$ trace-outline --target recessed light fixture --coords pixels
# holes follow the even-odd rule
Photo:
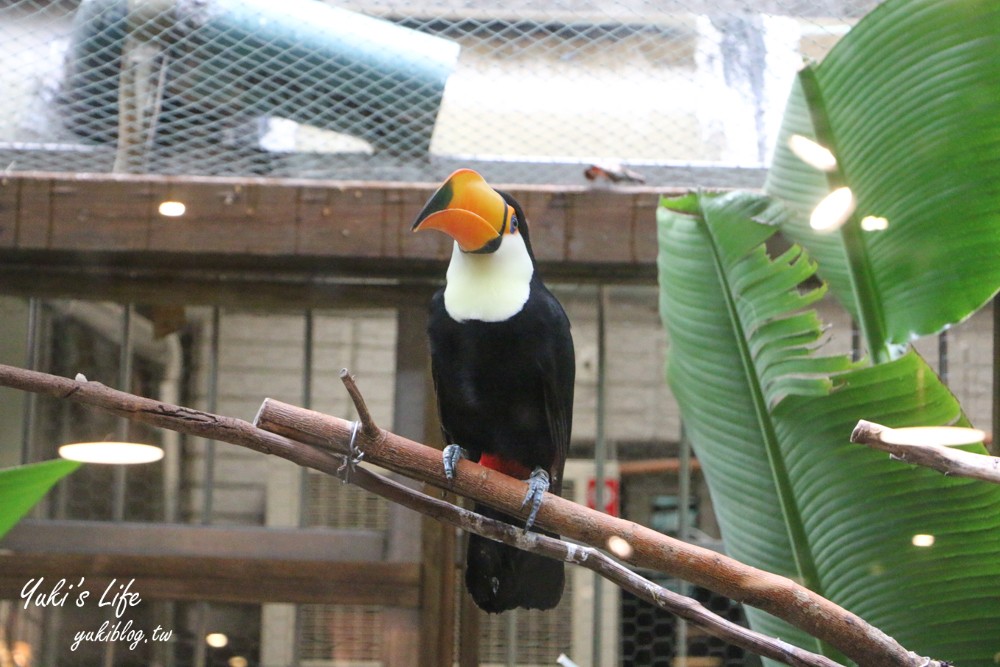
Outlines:
[[[228,637],[224,633],[214,632],[206,635],[205,640],[206,644],[213,648],[222,648],[228,645],[229,641]]]
[[[887,229],[889,224],[888,220],[886,218],[879,216],[865,216],[860,222],[861,228],[866,231],[881,231]]]
[[[607,543],[608,549],[616,556],[623,559],[627,559],[631,557],[634,551],[632,545],[626,540],[616,535],[614,535],[608,538]]]
[[[137,464],[154,462],[163,458],[164,454],[162,449],[153,445],[125,442],[85,442],[69,444],[59,447],[59,455],[65,459],[87,463],[110,464]]]
[[[797,134],[789,136],[788,145],[791,151],[805,163],[819,170],[827,172],[835,170],[837,166],[837,159],[830,150],[811,139]]]
[[[179,217],[184,215],[186,211],[186,207],[183,202],[171,200],[160,202],[158,209],[160,214],[167,217]]]
[[[925,445],[958,446],[975,444],[983,442],[985,438],[985,432],[978,429],[962,427],[938,426],[923,426],[919,427],[910,427],[886,429],[880,434],[879,438],[886,443],[898,445]]]
[[[816,231],[827,232],[836,230],[846,222],[855,209],[855,202],[853,194],[849,187],[842,187],[833,191],[820,201],[813,211],[810,217],[810,227]]]

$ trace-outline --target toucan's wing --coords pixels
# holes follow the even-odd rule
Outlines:
[[[554,453],[552,470],[549,471],[553,486],[552,491],[558,494],[561,490],[563,467],[569,451],[572,422],[575,375],[575,353],[568,318],[555,297],[547,293],[551,303],[546,305],[553,311],[552,326],[546,336],[546,343],[538,360],[542,381],[546,415]]]
[[[436,400],[436,408],[445,446],[455,444],[452,434],[449,433],[445,425],[445,420],[442,411],[442,403],[440,399],[440,390],[443,381],[440,376],[441,375],[440,364],[434,357],[433,344],[433,340],[431,343],[431,371],[434,395]],[[439,290],[433,295],[429,307],[430,326],[433,327],[434,319],[442,317],[444,310],[444,305],[443,290]]]
[[[436,400],[437,408],[438,420],[441,430],[445,446],[447,446],[455,443],[453,438],[444,425],[444,422],[442,418],[440,401]],[[438,392],[439,380],[438,373],[433,370],[433,364],[432,367],[432,377],[435,397],[438,397]]]

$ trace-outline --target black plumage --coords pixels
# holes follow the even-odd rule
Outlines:
[[[549,473],[551,493],[561,493],[563,469],[569,445],[572,418],[575,360],[569,321],[560,303],[543,284],[536,270],[532,273],[528,297],[521,310],[503,321],[456,320],[447,312],[443,288],[432,298],[428,331],[435,388],[442,427],[448,443],[462,446],[470,459],[523,479],[538,467]],[[494,614],[517,607],[547,609],[557,605],[563,591],[564,563],[528,553],[475,535],[469,535],[465,580],[477,605]],[[515,213],[527,252],[535,264],[523,212],[513,197],[500,193]],[[476,512],[517,525],[517,519],[477,504]]]

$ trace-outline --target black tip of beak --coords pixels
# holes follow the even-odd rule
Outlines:
[[[453,198],[453,188],[450,180],[442,185],[430,198],[417,216],[411,227],[411,231],[415,231],[424,220],[432,214],[443,210],[447,208]]]

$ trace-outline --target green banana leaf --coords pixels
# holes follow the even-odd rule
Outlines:
[[[816,266],[798,245],[772,260],[763,246],[784,219],[783,207],[765,196],[733,192],[725,195],[697,194],[661,202],[658,210],[661,311],[670,342],[667,375],[711,491],[727,552],[741,561],[792,578],[865,618],[920,654],[954,661],[964,667],[993,665],[1000,646],[1000,486],[953,478],[891,461],[883,454],[848,442],[853,427],[861,417],[891,426],[966,424],[956,399],[918,355],[912,351],[888,363],[862,368],[844,356],[822,356],[823,327],[810,307],[823,293],[823,288],[803,288]],[[749,610],[750,623],[759,630],[836,658],[836,652],[762,612]],[[910,542],[914,534],[934,534],[934,546],[920,549]]]
[[[79,462],[58,459],[0,470],[0,538],[4,535],[43,498],[55,483],[78,468]]]
[[[810,251],[832,291],[858,322],[876,360],[889,359],[915,337],[933,334],[968,317],[1000,289],[1000,62],[1000,4],[994,0],[888,0],[865,17],[834,47],[821,64],[804,68],[793,87],[765,191],[787,202],[792,214],[781,231]],[[838,232],[822,233],[809,228],[809,214],[834,187],[850,186],[857,204],[854,214]],[[790,150],[787,139],[796,134],[814,139],[834,152],[839,168],[824,173],[806,164]],[[883,231],[864,231],[859,222],[867,216],[883,217],[889,224]]]

